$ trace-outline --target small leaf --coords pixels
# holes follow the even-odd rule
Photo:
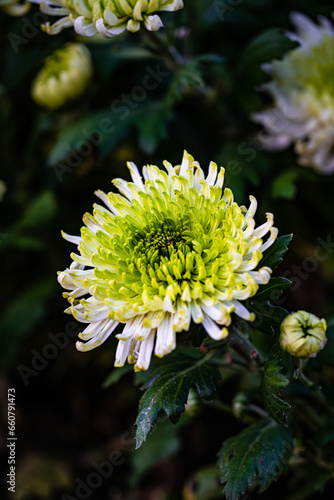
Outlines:
[[[184,94],[186,94],[191,88],[196,87],[204,87],[204,81],[202,77],[202,74],[200,61],[196,60],[191,60],[180,69],[175,73],[172,81],[169,87],[166,97],[166,104],[168,109],[171,109],[175,103],[181,100]]]
[[[272,195],[274,199],[281,198],[287,199],[291,200],[294,199],[297,191],[296,181],[299,175],[299,171],[289,171],[284,173],[278,177],[273,181],[272,188]]]
[[[2,333],[7,338],[7,342],[3,343],[0,355],[0,365],[7,364],[17,351],[17,345],[23,336],[30,332],[33,328],[44,316],[46,308],[46,302],[53,294],[56,288],[55,280],[51,276],[28,286],[24,290],[19,290],[15,298],[7,307],[3,313],[2,322]]]
[[[141,477],[152,467],[156,465],[160,461],[178,452],[180,448],[180,441],[178,437],[178,430],[187,422],[187,418],[185,418],[176,426],[171,424],[166,417],[165,421],[159,423],[142,447],[132,454],[131,461],[134,470],[129,479],[129,481],[132,485],[136,484]]]
[[[292,234],[290,235],[285,235],[278,238],[275,241],[264,253],[261,262],[261,267],[266,266],[270,267],[273,271],[280,264],[283,259],[283,257],[288,250],[288,246],[293,236]]]
[[[264,375],[262,387],[266,409],[269,415],[282,425],[286,424],[286,413],[291,407],[288,403],[281,398],[281,390],[285,388],[289,383],[289,381],[281,372],[283,368],[282,363],[282,358],[283,354],[278,345],[275,345],[272,350],[264,368]]]
[[[275,277],[270,279],[270,281],[265,285],[260,286],[258,291],[254,297],[254,299],[260,299],[275,300],[279,298],[282,293],[282,291],[286,289],[291,285],[291,281],[284,277]]]
[[[256,314],[256,319],[253,325],[261,331],[265,333],[272,334],[274,333],[273,322],[280,324],[289,313],[283,308],[275,305],[270,302],[272,300],[277,300],[281,295],[283,290],[287,288],[291,285],[291,281],[283,277],[274,277],[265,285],[260,286],[257,294],[248,301],[247,306],[251,310]]]
[[[195,386],[199,396],[205,399],[209,398],[215,390],[214,378],[220,378],[220,374],[217,369],[207,364],[203,363],[203,356],[199,360],[196,352],[196,358],[190,355],[188,358],[182,357],[179,360],[176,356],[172,357],[153,372],[144,387],[148,388],[140,400],[138,416],[136,420],[137,429],[136,436],[136,447],[138,448],[142,445],[153,428],[162,409],[174,423],[178,420],[182,412],[184,412],[190,387]]]
[[[240,495],[246,492],[247,485],[254,484],[255,479],[260,492],[266,490],[272,482],[278,479],[287,466],[292,449],[293,443],[291,433],[289,429],[279,425],[271,419],[264,419],[259,422],[245,429],[240,434],[225,441],[221,450],[218,461],[219,474],[221,482],[225,484],[224,490],[227,500],[238,500]]]
[[[70,157],[72,152],[77,151],[79,159],[83,159],[91,154],[94,145],[97,146],[101,157],[105,156],[118,144],[123,140],[137,115],[137,110],[132,112],[126,105],[117,107],[113,110],[107,110],[91,114],[81,119],[62,128],[49,155],[48,162],[51,166]],[[123,107],[125,112],[119,113]],[[91,143],[89,147],[87,143]]]
[[[24,215],[21,220],[17,223],[16,230],[26,229],[37,228],[44,226],[55,216],[57,209],[56,201],[53,193],[47,190],[43,192],[32,201],[28,207]]]

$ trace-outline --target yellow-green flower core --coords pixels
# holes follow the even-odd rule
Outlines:
[[[326,343],[326,321],[310,313],[303,311],[299,311],[289,315],[283,320],[281,326],[280,343],[283,350],[296,357],[302,358],[311,357],[315,357],[318,352],[323,349]]]
[[[44,66],[33,82],[31,91],[33,99],[40,105],[48,109],[56,109],[62,106],[70,100],[77,98],[84,92],[91,77],[93,72],[91,59],[89,51],[84,45],[75,43],[69,43],[46,58]]]
[[[73,26],[76,32],[80,35],[90,37],[98,33],[107,38],[114,37],[126,30],[133,32],[139,31],[142,21],[148,30],[153,31],[157,30],[163,25],[158,15],[151,15],[160,11],[175,11],[182,8],[183,4],[182,0],[106,0],[102,1],[98,0],[44,0],[46,2],[40,1],[41,10],[45,13],[51,15],[64,16],[53,24],[46,23],[43,28],[48,34],[58,34],[62,29]]]
[[[224,171],[211,162],[207,178],[198,164],[186,151],[181,164],[174,167],[169,162],[164,162],[166,172],[153,165],[143,167],[144,182],[134,163],[128,163],[133,182],[116,179],[112,181],[121,194],[97,192],[107,208],[95,204],[93,215],[86,214],[80,238],[64,234],[65,239],[78,245],[79,253],[71,255],[74,263],[57,277],[62,286],[71,292],[63,294],[71,304],[67,312],[88,326],[79,336],[78,349],[84,351],[92,349],[104,342],[120,323],[124,324],[123,333],[116,335],[119,340],[115,365],[122,366],[126,360],[135,364],[135,370],[148,369],[153,349],[156,355],[161,357],[172,351],[176,345],[176,333],[189,329],[191,321],[202,323],[209,336],[216,340],[226,337],[233,312],[242,318],[251,321],[255,318],[241,302],[257,293],[259,285],[270,281],[271,268],[260,266],[263,253],[276,239],[277,229],[273,227],[273,215],[267,213],[267,222],[255,229],[254,216],[258,204],[252,196],[248,210],[234,202],[232,192],[228,189],[222,190]],[[269,233],[269,237],[264,243],[262,238]]]

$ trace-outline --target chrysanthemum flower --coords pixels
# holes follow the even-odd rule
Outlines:
[[[95,192],[107,206],[94,205],[93,215],[85,214],[80,237],[63,234],[64,238],[78,246],[79,253],[71,255],[73,262],[69,268],[59,274],[58,281],[68,291],[64,295],[71,304],[66,312],[88,325],[79,335],[78,350],[88,351],[102,344],[116,328],[119,323],[124,324],[123,332],[115,336],[119,339],[115,366],[123,366],[127,358],[130,363],[135,363],[135,370],[148,369],[153,349],[160,358],[176,348],[176,333],[189,330],[191,320],[202,325],[212,339],[218,340],[227,337],[232,313],[248,321],[256,319],[241,302],[257,293],[259,285],[270,281],[271,268],[259,266],[264,251],[274,243],[278,231],[273,226],[273,216],[268,212],[266,223],[255,229],[254,215],[257,207],[256,199],[251,196],[248,210],[234,202],[232,192],[227,188],[222,192],[224,169],[219,172],[216,164],[211,162],[207,178],[198,164],[186,151],[181,164],[175,167],[164,161],[166,172],[153,165],[143,167],[144,182],[134,163],[128,163],[133,183],[116,178],[113,182],[121,194]],[[269,237],[263,243],[263,237],[269,233]]]
[[[67,102],[80,96],[85,90],[93,72],[91,59],[89,51],[84,45],[76,43],[70,43],[62,47],[46,58],[44,66],[33,82],[31,92],[35,102],[44,107],[50,109],[56,109],[62,106]]]
[[[319,18],[319,25],[315,24],[306,16],[300,13],[292,13],[291,19],[296,28],[298,34],[288,33],[289,38],[299,41],[300,47],[287,53],[283,59],[264,66],[265,70],[272,76],[272,81],[263,86],[274,98],[274,108],[253,115],[253,119],[264,126],[268,135],[262,140],[268,149],[276,150],[284,149],[293,143],[301,165],[308,166],[323,174],[331,174],[334,170],[334,98],[332,86],[332,82],[334,75],[334,28],[331,22],[323,17]]]
[[[41,11],[47,14],[52,15],[63,16],[53,24],[47,23],[42,28],[49,34],[58,34],[62,29],[73,26],[76,32],[83,36],[90,37],[98,33],[108,38],[114,37],[126,30],[134,32],[139,31],[142,21],[148,30],[155,31],[159,29],[162,25],[161,18],[157,15],[151,15],[156,12],[163,11],[175,11],[182,8],[183,4],[182,0],[106,0],[102,2],[98,0],[80,0],[76,1],[72,0],[29,0],[40,4]]]
[[[292,355],[300,358],[315,357],[318,352],[323,349],[326,343],[326,333],[327,325],[325,319],[320,319],[316,316],[305,311],[298,311],[287,316],[283,321],[281,325],[280,343],[283,350],[287,351]]]
[[[25,14],[30,8],[30,3],[26,2],[21,3],[21,1],[19,0],[0,0],[0,9],[4,11],[6,13],[13,16],[20,16]]]

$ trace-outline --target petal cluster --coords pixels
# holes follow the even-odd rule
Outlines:
[[[92,63],[89,51],[84,45],[76,43],[70,43],[59,49],[49,56],[46,59],[43,67],[33,82],[31,91],[33,99],[40,105],[48,109],[56,109],[62,106],[67,102],[80,96],[85,90],[93,72]]]
[[[153,352],[160,358],[175,349],[177,332],[189,330],[191,322],[201,323],[210,337],[217,340],[227,337],[232,312],[245,320],[254,321],[254,314],[250,313],[242,302],[256,293],[260,284],[265,284],[270,280],[271,268],[260,266],[263,253],[275,240],[278,232],[273,226],[273,215],[268,213],[266,222],[256,229],[254,218],[258,202],[251,196],[249,209],[234,202],[232,191],[223,187],[224,170],[211,163],[207,177],[192,156],[185,152],[181,165],[173,167],[168,161],[164,162],[165,171],[153,165],[143,167],[143,179],[134,163],[127,163],[133,182],[117,179],[112,181],[121,194],[96,192],[105,205],[95,204],[93,214],[84,214],[84,225],[79,237],[63,234],[64,238],[78,246],[78,252],[71,255],[73,262],[69,268],[59,274],[58,281],[69,292],[63,293],[71,305],[66,311],[88,327],[79,335],[78,349],[82,351],[93,349],[105,341],[120,323],[124,326],[122,333],[115,335],[119,339],[115,366],[123,366],[126,360],[135,364],[135,370],[147,369]]]
[[[266,134],[262,136],[262,140],[268,149],[275,150],[283,149],[293,144],[301,165],[311,167],[321,174],[329,174],[334,172],[334,97],[331,83],[334,76],[334,28],[331,22],[323,17],[319,18],[319,25],[315,24],[306,16],[300,13],[292,13],[291,19],[298,33],[287,33],[290,38],[299,42],[300,46],[296,49],[291,51],[280,61],[274,61],[263,68],[271,75],[272,80],[263,87],[271,94],[274,100],[274,107],[253,115],[253,119],[265,127]]]
[[[182,0],[107,0],[103,1],[97,0],[29,0],[40,4],[40,7],[43,12],[49,15],[62,16],[59,20],[52,24],[46,23],[42,28],[49,34],[58,34],[62,29],[73,26],[76,32],[82,36],[91,37],[98,33],[107,38],[111,38],[116,36],[127,30],[134,32],[139,31],[142,22],[149,31],[157,31],[162,25],[160,17],[154,13],[161,11],[175,11],[182,8],[183,4]]]
[[[19,16],[23,15],[28,12],[30,8],[30,4],[27,2],[21,3],[21,1],[19,0],[0,0],[0,9],[4,11],[6,13],[13,16]]]
[[[283,350],[287,351],[292,355],[300,358],[315,357],[319,351],[323,349],[326,343],[326,331],[327,327],[325,319],[320,319],[316,316],[305,311],[298,311],[287,316],[283,321],[281,325],[280,343]]]

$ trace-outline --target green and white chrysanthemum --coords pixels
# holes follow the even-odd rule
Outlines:
[[[96,192],[106,206],[95,205],[93,215],[85,214],[83,220],[85,224],[79,237],[63,234],[65,239],[77,245],[79,252],[71,255],[73,262],[69,269],[59,273],[58,281],[68,292],[64,293],[71,306],[65,311],[88,326],[79,336],[77,347],[80,351],[88,351],[102,344],[112,333],[119,323],[124,324],[123,333],[116,335],[119,340],[116,356],[115,366],[123,366],[126,360],[135,364],[135,370],[148,369],[152,352],[161,357],[169,353],[176,347],[176,333],[189,330],[191,322],[200,323],[214,341],[227,337],[232,313],[248,321],[256,319],[241,302],[256,294],[260,284],[265,284],[270,280],[271,268],[260,266],[263,253],[275,241],[278,231],[273,226],[273,214],[267,213],[267,222],[255,229],[254,215],[257,207],[256,199],[251,196],[248,210],[234,202],[232,192],[228,189],[222,190],[224,170],[211,162],[206,179],[199,164],[185,151],[181,165],[174,166],[164,161],[166,172],[153,165],[143,167],[144,182],[135,164],[128,163],[133,183],[116,178],[113,182],[121,194]],[[262,238],[269,234],[267,241]]]
[[[271,94],[274,100],[274,107],[268,110],[253,115],[253,120],[264,125],[267,135],[262,139],[267,149],[276,150],[284,149],[293,143],[301,165],[312,167],[318,172],[324,174],[334,173],[334,98],[332,81],[334,77],[334,28],[331,22],[323,17],[319,18],[319,25],[315,24],[306,16],[300,13],[292,13],[291,19],[298,33],[287,33],[290,38],[299,42],[301,46],[287,53],[283,59],[264,66],[265,70],[271,75],[272,80],[263,87]]]
[[[0,0],[0,9],[4,11],[6,13],[12,16],[19,16],[23,15],[29,11],[31,5],[27,1],[22,3],[20,0]]]
[[[153,31],[158,30],[162,26],[162,22],[159,16],[153,13],[161,11],[175,11],[182,8],[183,4],[182,0],[106,0],[102,2],[98,0],[29,0],[40,4],[41,11],[49,15],[61,16],[61,18],[52,25],[48,22],[42,28],[49,34],[58,34],[62,29],[73,26],[76,32],[82,36],[91,37],[98,33],[105,37],[109,38],[117,36],[126,30],[133,32],[139,31],[142,22],[148,30]]]
[[[48,109],[56,109],[62,106],[69,101],[78,97],[86,90],[87,85],[93,74],[93,70],[91,58],[89,50],[82,44],[74,43],[69,43],[57,50],[45,59],[44,65],[32,84],[31,93],[35,102]]]

